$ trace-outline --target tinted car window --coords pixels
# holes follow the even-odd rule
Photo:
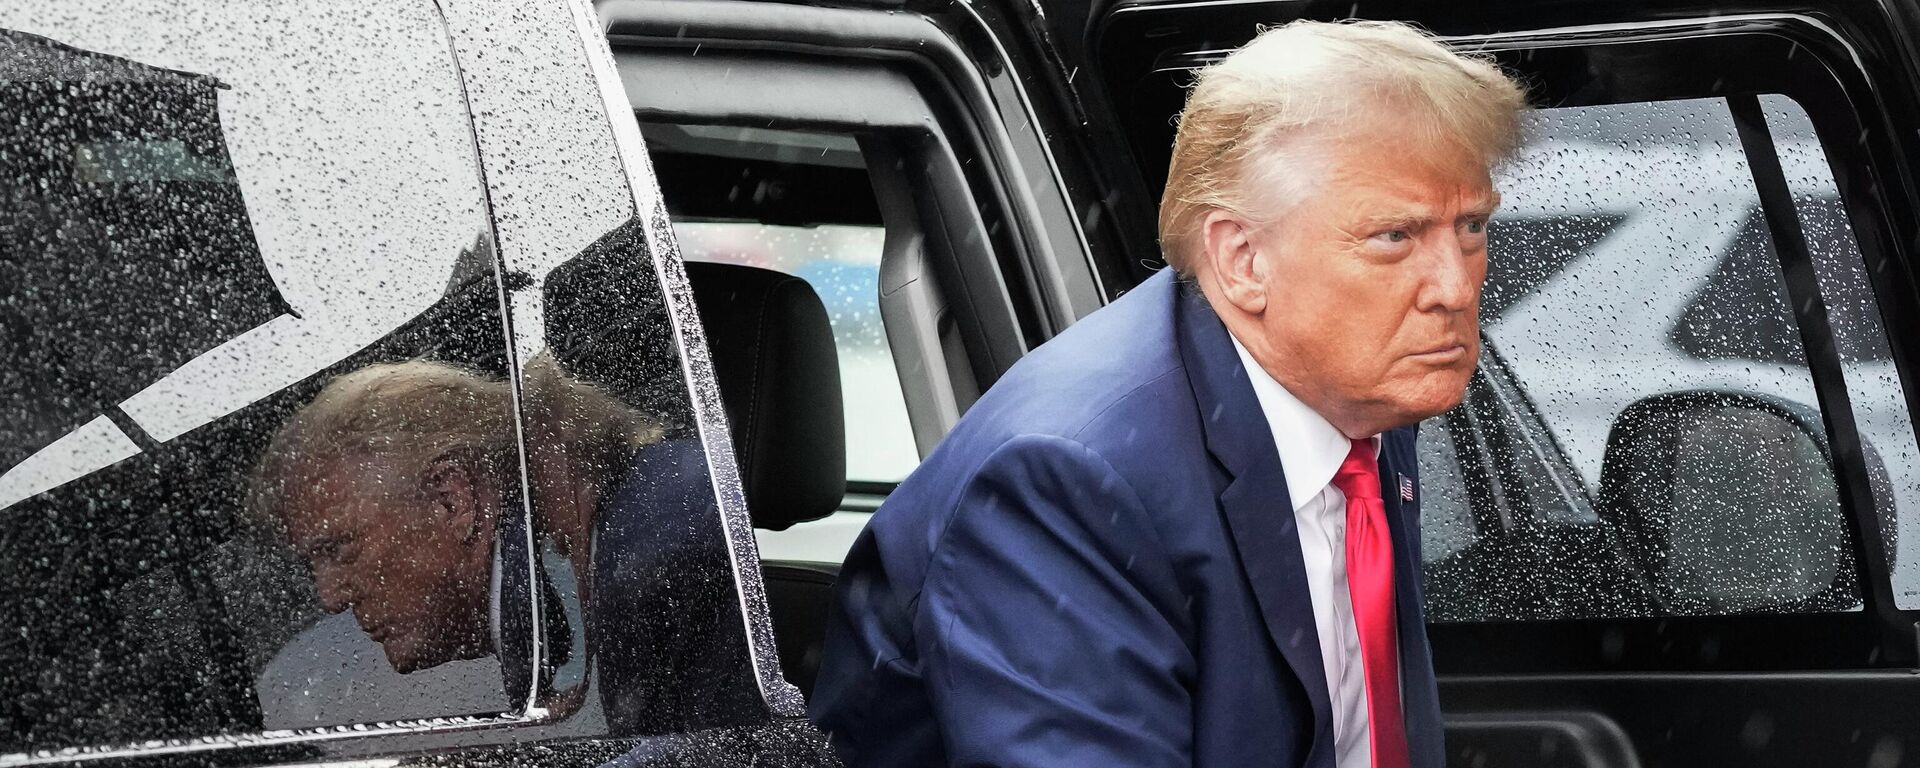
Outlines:
[[[1819,425],[1818,402],[1795,320],[1742,148],[1724,100],[1703,99],[1539,110],[1528,116],[1528,142],[1499,185],[1506,200],[1493,231],[1513,233],[1491,241],[1483,329],[1489,350],[1460,410],[1431,422],[1422,439],[1444,431],[1463,465],[1476,535],[1462,548],[1458,511],[1447,504],[1426,514],[1449,543],[1428,547],[1429,606],[1438,620],[1493,620],[1849,610],[1860,605],[1844,514],[1826,457],[1809,437],[1785,438],[1793,423]],[[1645,433],[1659,396],[1682,392],[1741,392],[1799,422],[1741,411],[1703,411],[1657,471],[1673,489],[1653,512],[1601,493],[1605,466],[1625,466],[1623,435]],[[1616,480],[1621,488],[1649,486],[1649,477]],[[1785,137],[1783,148],[1811,140]]]
[[[656,762],[683,748],[691,756],[762,736],[758,729],[723,734],[707,729],[769,722],[772,714],[799,715],[804,705],[781,681],[762,592],[744,587],[740,567],[755,563],[754,542],[721,410],[721,399],[678,253],[630,108],[611,85],[612,72],[553,66],[552,61],[581,61],[582,36],[595,28],[582,5],[556,2],[574,14],[578,27],[559,25],[511,0],[450,6],[496,223],[519,390],[534,530],[542,557],[534,578],[538,595],[558,596],[539,623],[549,646],[562,638],[569,648],[548,660],[541,707],[615,736],[707,731],[682,747],[641,751]]]
[[[614,227],[578,254],[542,272],[528,272],[531,284],[514,295],[539,310],[540,324],[515,323],[516,341],[536,351],[521,373],[533,521],[558,556],[536,578],[542,584],[577,583],[584,621],[581,634],[596,703],[613,733],[669,733],[762,722],[767,716],[755,675],[732,552],[699,422],[691,403],[676,330],[643,222],[635,219]]]
[[[0,4],[0,83],[13,117],[0,130],[0,167],[8,176],[0,222],[0,323],[7,330],[9,362],[0,372],[0,611],[9,619],[0,647],[0,754],[422,718],[500,715],[522,707],[534,680],[524,526],[507,375],[510,371],[491,231],[461,85],[444,23],[432,2],[269,3],[209,6],[119,0]]]
[[[1603,212],[1562,214],[1502,215],[1489,223],[1487,247],[1490,254],[1511,254],[1515,257],[1491,259],[1479,310],[1484,322],[1499,318],[1509,306],[1540,289],[1543,284],[1586,255],[1622,223],[1623,216]]]
[[[1920,609],[1920,452],[1900,373],[1893,363],[1888,336],[1868,273],[1869,268],[1838,190],[1834,171],[1807,112],[1789,98],[1771,95],[1760,97],[1813,259],[1822,298],[1827,310],[1856,422],[1870,459],[1869,476],[1893,569],[1892,582],[1895,605],[1904,610]]]

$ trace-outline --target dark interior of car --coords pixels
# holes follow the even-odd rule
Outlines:
[[[842,394],[836,349],[827,314],[814,287],[802,279],[764,268],[689,260],[685,266],[702,320],[728,420],[748,507],[756,527],[775,531],[834,513],[848,493]],[[856,193],[870,188],[864,171],[744,156],[738,145],[724,156],[709,145],[708,152],[654,151],[655,168],[663,188],[676,190],[666,199],[675,220],[729,220],[794,225],[831,223],[880,224],[880,212],[872,196]],[[808,694],[817,675],[837,563],[763,560],[762,570],[784,678]]]
[[[767,269],[728,264],[689,262],[686,266],[711,349],[748,505],[755,527],[776,530],[833,513],[846,493],[841,392],[833,339],[820,299],[805,281]],[[830,563],[763,561],[762,569],[783,672],[787,680],[808,693],[818,672],[832,585],[839,568]]]

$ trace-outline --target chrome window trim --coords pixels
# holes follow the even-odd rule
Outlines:
[[[804,717],[806,704],[800,692],[782,678],[753,530],[736,464],[729,429],[703,331],[681,261],[677,241],[647,155],[638,122],[617,71],[610,46],[590,0],[571,0],[577,31],[603,101],[603,114],[608,121],[637,215],[645,218],[645,235],[682,357],[682,370],[729,548],[743,623],[749,642],[749,658],[761,697],[775,717]]]
[[[226,735],[186,738],[146,740],[138,743],[92,747],[75,747],[0,755],[0,766],[18,766],[79,763],[120,758],[147,758],[166,755],[191,754],[231,749],[297,745],[363,738],[373,736],[472,731],[525,722],[529,717],[519,714],[506,714],[492,717],[480,716],[391,721],[382,723],[312,729],[274,730]]]

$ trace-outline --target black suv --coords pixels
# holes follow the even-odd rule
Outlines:
[[[867,514],[1017,358],[1160,268],[1152,215],[1188,74],[1275,22],[1356,17],[1415,21],[1522,74],[1536,102],[1526,149],[1503,173],[1483,315],[1486,352],[1464,405],[1423,428],[1423,561],[1451,760],[1459,766],[1910,765],[1920,753],[1920,458],[1916,436],[1915,164],[1920,147],[1920,12],[1906,4],[1730,6],[1617,3],[1018,2],[802,3],[728,0],[161,3],[145,0],[0,1],[0,163],[11,181],[0,217],[0,336],[12,362],[0,376],[0,763],[668,765],[826,765],[833,759],[803,716],[837,564]]]
[[[828,584],[865,516],[1013,360],[1162,267],[1151,230],[1177,113],[1192,72],[1276,23],[1357,17],[1417,22],[1460,48],[1490,54],[1527,82],[1534,105],[1522,154],[1503,169],[1482,315],[1486,350],[1465,403],[1422,429],[1423,566],[1451,760],[1459,766],[1909,765],[1920,757],[1920,455],[1916,431],[1915,175],[1920,142],[1920,17],[1912,4],[1383,3],[1246,1],[787,3],[729,0],[603,0],[598,5],[686,260],[781,271],[815,289],[830,315],[842,398],[803,398],[845,422],[844,498],[798,510],[793,496],[748,494],[749,508],[807,522],[758,534],[786,678],[807,689],[814,673]]]

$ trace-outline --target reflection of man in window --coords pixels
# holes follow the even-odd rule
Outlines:
[[[254,492],[254,508],[275,513],[293,549],[311,566],[322,605],[331,613],[351,610],[362,629],[382,646],[394,670],[405,673],[491,653],[499,646],[497,609],[491,605],[499,590],[495,529],[517,483],[506,385],[440,364],[415,362],[370,367],[337,378],[281,428],[262,463]]]
[[[416,361],[372,366],[338,377],[284,425],[259,463],[249,506],[284,530],[288,543],[311,567],[323,607],[333,613],[348,611],[403,675],[461,659],[498,656],[509,697],[530,690],[532,649],[527,646],[528,540],[519,508],[519,465],[509,384],[442,363]],[[608,724],[621,731],[667,732],[727,724],[745,705],[708,694],[695,680],[725,677],[745,654],[717,512],[697,440],[663,440],[657,421],[602,389],[570,376],[544,354],[528,365],[522,380],[528,487],[532,489],[535,530],[572,565],[586,610],[586,639]],[[557,596],[545,586],[550,663],[566,656]]]

